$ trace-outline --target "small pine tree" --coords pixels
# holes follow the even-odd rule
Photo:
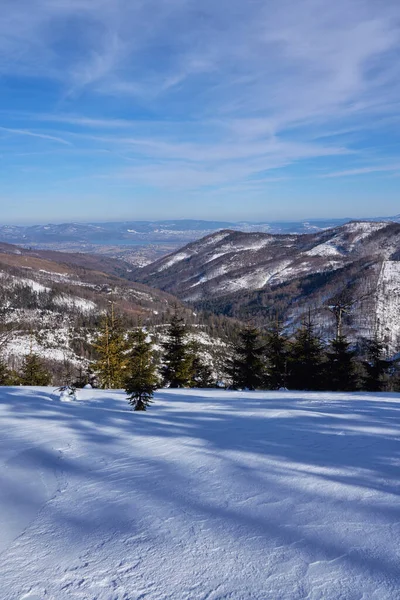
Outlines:
[[[168,331],[168,338],[166,342],[162,344],[164,352],[163,360],[164,364],[161,369],[163,380],[163,384],[172,388],[176,388],[191,387],[194,373],[194,362],[195,356],[192,346],[187,342],[188,330],[183,320],[175,313],[172,318]]]
[[[82,365],[80,365],[77,372],[73,382],[73,386],[75,389],[84,388],[89,382],[88,372],[86,368],[85,370]]]
[[[353,391],[357,389],[357,378],[355,357],[357,352],[350,350],[350,345],[345,336],[341,335],[330,342],[330,347],[327,353],[327,362],[325,366],[325,377],[327,390],[335,391]]]
[[[262,386],[264,375],[264,364],[262,358],[264,352],[264,348],[260,343],[260,333],[256,328],[248,327],[239,333],[239,341],[234,347],[234,357],[230,365],[230,372],[234,388],[254,390]]]
[[[22,385],[31,386],[48,386],[51,381],[51,376],[46,370],[39,356],[31,351],[25,358],[23,362],[20,381]]]
[[[275,323],[277,324],[269,330],[267,334],[265,347],[267,362],[266,384],[269,389],[275,390],[286,387],[287,383],[288,342],[287,338],[283,333],[282,329],[279,323]]]
[[[289,381],[291,389],[306,390],[319,390],[323,388],[323,361],[324,357],[322,344],[318,336],[315,334],[313,325],[310,316],[303,323],[302,327],[296,332],[295,338],[292,344],[290,354],[290,366]]]
[[[140,328],[129,338],[132,343],[132,348],[129,353],[128,371],[128,375],[125,386],[125,390],[128,395],[129,402],[133,406],[135,411],[145,411],[152,400],[154,392],[157,388],[158,380],[152,347],[152,343],[148,341],[146,333]]]
[[[372,392],[379,392],[383,390],[385,385],[385,376],[391,364],[383,358],[383,344],[376,338],[373,339],[368,341],[367,348],[367,358],[363,363],[365,371],[365,376],[363,380],[363,389]]]
[[[113,304],[111,310],[106,313],[96,340],[93,346],[97,353],[98,357],[93,366],[94,370],[98,373],[100,380],[101,387],[104,389],[119,389],[123,387],[125,382],[127,361],[127,345],[121,323],[121,321],[115,314]]]

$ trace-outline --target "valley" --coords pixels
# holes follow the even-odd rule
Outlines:
[[[209,362],[217,356],[220,363],[222,350],[244,323],[255,325],[264,330],[277,319],[282,322],[288,335],[292,334],[309,313],[319,335],[328,341],[335,333],[335,317],[332,308],[338,302],[343,304],[343,325],[345,334],[355,343],[378,335],[388,356],[396,355],[400,346],[400,260],[400,223],[360,221],[309,234],[277,234],[223,230],[212,233],[144,266],[136,267],[122,257],[116,258],[98,253],[68,252],[35,248],[25,248],[0,242],[0,287],[2,327],[7,340],[1,352],[12,368],[16,368],[30,351],[36,352],[48,362],[53,372],[60,372],[68,363],[76,369],[86,368],[93,356],[92,340],[103,316],[112,303],[123,318],[127,331],[141,323],[152,331],[156,345],[176,308],[184,315]]]

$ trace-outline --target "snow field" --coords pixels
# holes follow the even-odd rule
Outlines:
[[[389,600],[400,598],[400,511],[398,499],[400,491],[400,395],[273,392],[231,392],[211,390],[160,390],[148,413],[132,413],[123,393],[79,389],[77,402],[63,403],[51,388],[0,388],[0,597],[5,600]]]

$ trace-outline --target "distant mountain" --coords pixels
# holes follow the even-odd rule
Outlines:
[[[265,233],[246,233],[229,230],[220,231],[190,244],[176,252],[132,273],[136,280],[169,292],[200,307],[237,318],[255,320],[260,324],[277,315],[284,318],[287,324],[295,324],[311,306],[320,328],[328,335],[333,331],[333,318],[328,308],[337,296],[346,293],[354,306],[346,317],[348,328],[355,334],[372,335],[376,330],[393,352],[400,342],[400,223],[362,221],[353,222],[317,233],[301,235],[273,235]]]
[[[85,251],[85,246],[93,244],[122,246],[172,243],[177,244],[195,240],[219,230],[228,229],[247,232],[266,232],[274,234],[301,234],[322,231],[349,222],[349,219],[313,220],[295,222],[238,222],[194,220],[133,221],[100,223],[69,223],[26,226],[0,225],[0,241],[27,246],[28,244],[39,245],[75,243],[82,246],[81,250]],[[400,220],[400,216],[385,220]]]

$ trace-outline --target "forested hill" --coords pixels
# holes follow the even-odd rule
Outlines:
[[[83,254],[58,253],[51,251],[33,251],[6,244],[0,244],[0,353],[12,367],[17,367],[22,357],[32,349],[49,362],[61,364],[68,362],[77,365],[93,357],[92,340],[101,322],[103,313],[113,304],[116,312],[121,316],[123,327],[128,331],[140,323],[151,328],[161,327],[170,321],[171,316],[178,308],[188,324],[194,324],[210,335],[220,336],[229,335],[229,330],[232,326],[228,319],[213,317],[207,318],[201,314],[194,314],[192,308],[187,308],[175,297],[165,292],[122,278],[118,274],[129,276],[129,266],[121,261]],[[11,332],[7,336],[7,343],[2,347],[3,332]]]
[[[332,331],[333,319],[328,309],[340,296],[348,304],[345,316],[350,334],[370,337],[377,333],[393,352],[398,347],[400,326],[400,224],[384,222],[352,222],[345,225],[314,234],[302,235],[272,235],[264,233],[247,233],[225,230],[206,237],[133,273],[136,280],[176,295],[200,308],[207,308],[218,313],[261,324],[276,316],[295,325],[310,308],[317,325],[329,335]]]

